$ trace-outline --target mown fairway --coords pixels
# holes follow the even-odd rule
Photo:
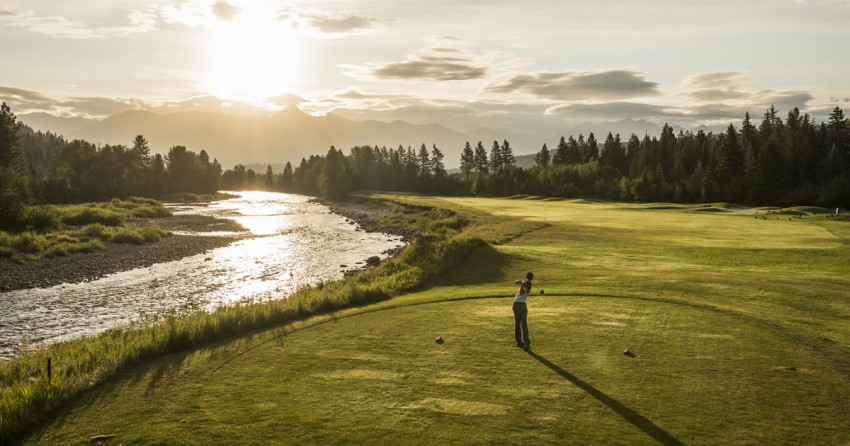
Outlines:
[[[29,438],[31,443],[177,444],[661,444],[850,444],[850,236],[850,223],[817,218],[771,220],[641,205],[533,200],[403,197],[414,203],[448,207],[486,217],[469,229],[472,236],[515,235],[508,243],[478,249],[464,264],[427,289],[369,307],[345,311],[192,352],[166,357],[94,389]],[[531,352],[514,347],[511,304],[515,280],[529,270],[547,294],[530,298]]]

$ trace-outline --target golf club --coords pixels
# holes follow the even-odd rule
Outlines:
[[[539,290],[540,292],[539,294],[543,295],[544,294],[544,290],[541,288],[537,287],[537,286],[532,284],[532,286],[533,286]]]

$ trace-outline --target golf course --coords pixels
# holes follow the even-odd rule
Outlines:
[[[468,219],[462,235],[483,240],[457,265],[412,291],[393,294],[380,302],[332,311],[167,355],[126,368],[53,411],[21,441],[25,444],[459,444],[467,445],[542,444],[850,445],[850,221],[827,216],[825,209],[737,210],[724,204],[684,205],[541,199],[534,197],[490,198],[440,197],[372,193],[368,197],[451,211]],[[531,270],[537,287],[528,300],[531,346],[528,351],[515,347],[512,303],[517,281]]]

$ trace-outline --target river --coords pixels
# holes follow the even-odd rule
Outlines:
[[[367,257],[376,256],[385,259],[389,251],[404,244],[399,236],[364,232],[341,216],[331,213],[326,206],[308,201],[308,197],[270,192],[234,192],[238,198],[215,202],[209,205],[169,205],[173,213],[207,215],[235,220],[249,231],[250,235],[225,247],[182,259],[117,273],[93,281],[0,293],[0,359],[11,359],[25,346],[34,347],[99,332],[136,321],[197,311],[209,311],[221,306],[241,301],[285,298],[300,287],[341,278],[344,270],[361,266]]]

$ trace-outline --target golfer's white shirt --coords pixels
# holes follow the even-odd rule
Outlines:
[[[528,297],[528,293],[524,292],[524,288],[523,286],[526,282],[527,279],[523,279],[522,284],[521,282],[520,287],[515,296],[514,303],[525,303]]]

